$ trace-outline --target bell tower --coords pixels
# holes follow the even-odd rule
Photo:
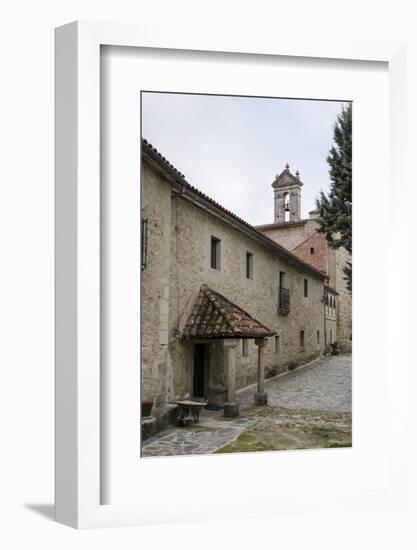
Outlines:
[[[303,184],[300,179],[300,175],[297,169],[294,176],[290,171],[288,162],[281,174],[277,175],[272,185],[274,192],[274,223],[283,223],[295,221],[299,221],[301,218],[301,188]]]

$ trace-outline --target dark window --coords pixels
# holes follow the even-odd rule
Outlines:
[[[317,344],[320,344],[320,332],[321,331],[317,330]]]
[[[274,348],[275,353],[279,353],[280,349],[280,337],[281,336],[277,335],[275,337],[275,350]]]
[[[285,314],[289,313],[290,309],[290,292],[288,288],[286,288],[286,273],[281,271],[279,273],[278,302],[278,308],[280,312]]]
[[[253,279],[253,254],[249,252],[247,252],[246,255],[246,278],[251,279]]]
[[[304,345],[304,330],[301,330],[300,333],[300,345],[303,349]]]
[[[218,239],[212,236],[211,239],[211,258],[210,262],[211,268],[215,269],[220,270],[220,245],[221,241]]]
[[[249,354],[249,340],[245,339],[243,339],[242,342],[242,355],[244,356],[248,356]]]
[[[141,222],[141,266],[142,272],[147,266],[147,238],[148,220],[146,219],[142,219]]]
[[[304,279],[304,297],[308,297],[308,280],[306,279]]]
[[[312,254],[313,255],[315,251],[313,246],[312,248],[311,246],[310,250],[310,254]]]

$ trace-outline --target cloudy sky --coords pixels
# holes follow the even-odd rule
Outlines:
[[[253,225],[273,222],[273,193],[271,184],[276,174],[281,172],[288,161],[293,174],[298,168],[303,185],[302,191],[302,217],[308,217],[308,211],[315,207],[314,201],[320,189],[327,191],[329,187],[328,167],[326,158],[332,143],[334,122],[342,107],[342,102],[325,101],[175,94],[142,92],[142,136],[150,142],[186,177],[187,181]]]

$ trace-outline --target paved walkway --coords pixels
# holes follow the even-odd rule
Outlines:
[[[351,368],[351,355],[341,355],[337,356],[323,357],[305,366],[265,382],[265,388],[268,394],[268,405],[277,406],[293,409],[306,409],[336,412],[351,412],[352,408],[351,401],[351,387],[352,383]],[[242,408],[253,405],[253,387],[245,389],[238,393],[238,400],[245,403]]]
[[[321,358],[306,366],[266,381],[265,388],[268,393],[268,402],[270,406],[292,409],[304,409],[337,412],[351,412],[351,355],[341,355]],[[256,422],[256,416],[249,418],[244,416],[244,411],[253,408],[253,395],[256,388],[250,386],[237,394],[243,416],[233,420],[223,419],[223,411],[202,411],[198,425],[191,424],[184,428],[171,428],[148,439],[143,443],[142,452],[143,457],[202,454],[212,453],[238,438],[241,433]]]

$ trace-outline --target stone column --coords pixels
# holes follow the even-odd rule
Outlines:
[[[240,341],[236,339],[224,339],[224,348],[227,355],[227,375],[228,379],[227,392],[227,400],[224,406],[224,417],[232,418],[239,415],[239,404],[236,400],[236,349]]]
[[[258,387],[257,391],[254,395],[254,401],[255,405],[263,406],[267,404],[267,394],[264,389],[264,351],[267,340],[266,338],[259,338],[255,340],[255,344],[258,348]]]

